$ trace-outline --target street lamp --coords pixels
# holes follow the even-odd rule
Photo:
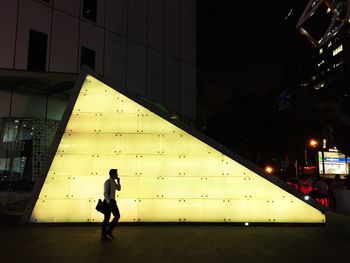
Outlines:
[[[265,172],[269,174],[272,174],[274,171],[273,167],[269,165],[265,166]]]
[[[305,165],[308,166],[307,154],[307,150],[308,146],[315,148],[318,144],[319,143],[315,140],[311,139],[312,140],[309,140],[307,144],[306,143],[304,151],[305,157]]]

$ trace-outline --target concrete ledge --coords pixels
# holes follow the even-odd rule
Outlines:
[[[329,211],[330,212],[326,212],[326,227],[327,231],[331,233],[345,238],[350,240],[350,217],[349,215],[341,214]]]

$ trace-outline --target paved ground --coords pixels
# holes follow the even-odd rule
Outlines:
[[[210,262],[315,262],[347,262],[349,258],[350,240],[329,232],[325,226],[254,226],[248,227],[233,225],[169,225],[131,226],[123,225],[116,229],[116,240],[100,242],[100,226],[57,226],[53,225],[35,226],[8,226],[2,225],[0,229],[0,263],[15,262],[113,262],[163,262],[197,262],[201,263]]]

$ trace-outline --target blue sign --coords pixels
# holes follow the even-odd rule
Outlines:
[[[325,162],[344,162],[347,160],[343,157],[325,157]]]

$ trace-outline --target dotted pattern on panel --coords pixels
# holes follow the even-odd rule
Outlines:
[[[35,181],[39,178],[40,172],[47,157],[49,148],[51,146],[53,139],[58,127],[59,121],[53,120],[38,119],[34,119],[30,125],[34,128],[33,131],[33,146],[32,163],[33,175],[32,180]]]

